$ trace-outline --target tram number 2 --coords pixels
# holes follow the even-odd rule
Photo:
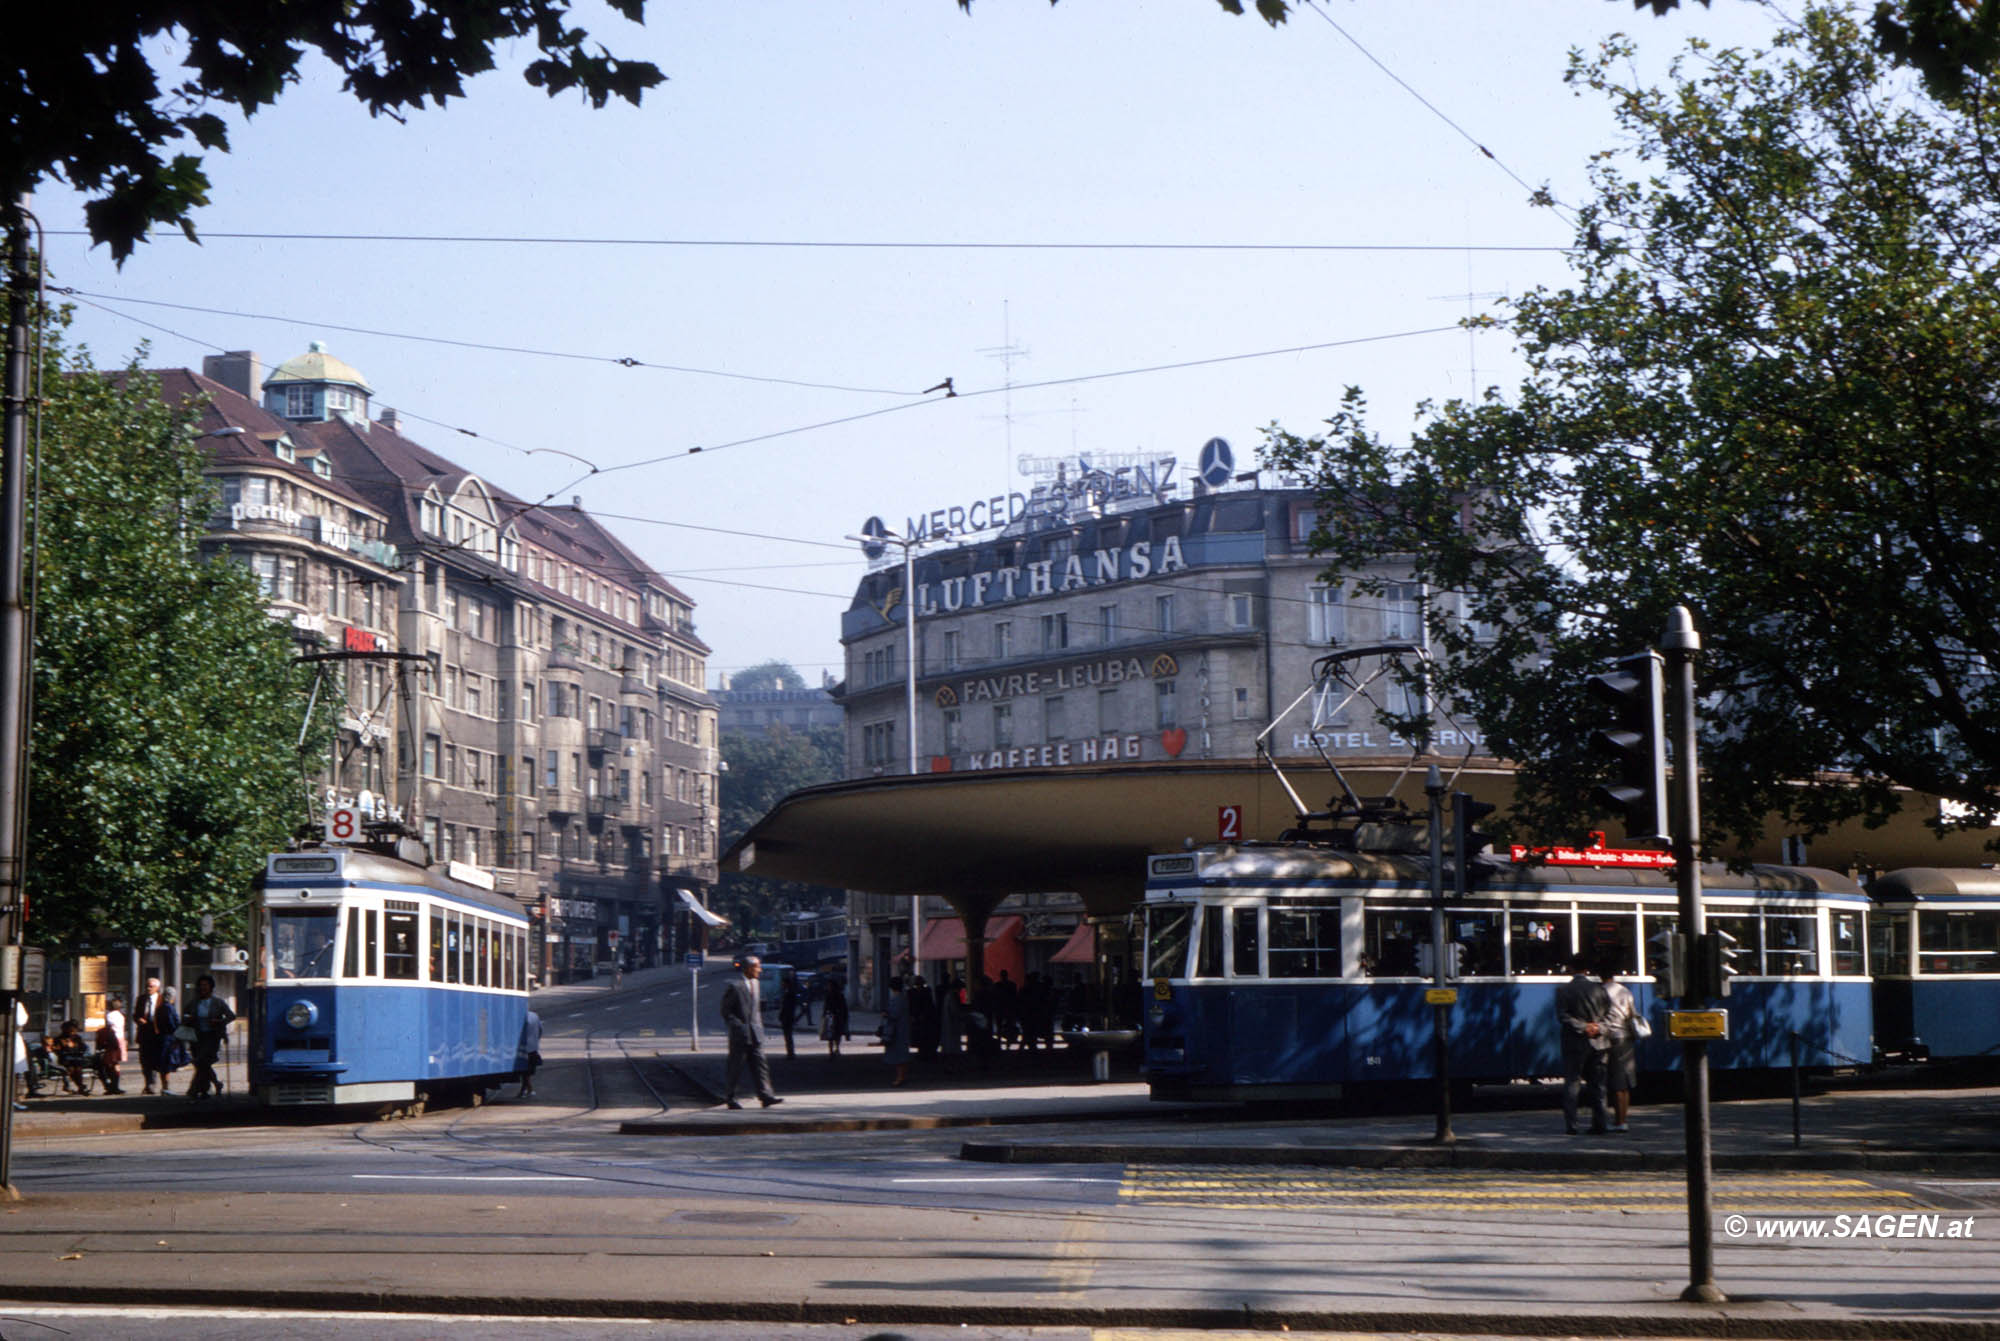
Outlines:
[[[1218,840],[1226,842],[1240,841],[1243,837],[1242,828],[1242,807],[1238,805],[1222,805],[1218,811]]]

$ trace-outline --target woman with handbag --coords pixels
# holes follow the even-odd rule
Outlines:
[[[1634,999],[1628,989],[1616,979],[1616,968],[1605,964],[1599,974],[1610,1008],[1602,1023],[1602,1029],[1610,1044],[1606,1058],[1606,1084],[1612,1107],[1611,1132],[1625,1132],[1629,1130],[1628,1122],[1631,1091],[1636,1083],[1636,1049],[1639,1026],[1645,1022],[1637,1013]]]

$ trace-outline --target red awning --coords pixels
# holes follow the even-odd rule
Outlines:
[[[967,959],[966,939],[962,920],[957,918],[935,918],[927,922],[919,942],[918,961],[949,961]],[[1003,916],[989,919],[986,926],[985,942],[988,947],[1017,939],[1024,920],[1019,916]]]
[[[1095,927],[1087,922],[1080,922],[1063,946],[1052,956],[1049,962],[1055,964],[1091,965],[1095,963],[1096,943]]]

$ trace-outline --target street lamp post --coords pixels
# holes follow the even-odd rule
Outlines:
[[[878,517],[872,517],[863,525],[863,535],[847,537],[861,544],[865,556],[871,560],[882,557],[888,544],[900,545],[903,555],[902,603],[904,608],[905,640],[905,694],[908,773],[914,778],[918,770],[918,744],[916,644],[915,552],[922,539],[889,531]],[[910,907],[910,956],[913,973],[918,967],[918,950],[921,933],[921,895],[912,895]]]

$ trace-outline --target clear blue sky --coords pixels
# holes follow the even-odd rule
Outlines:
[[[1615,142],[1608,110],[1561,83],[1568,50],[1622,27],[1642,40],[1642,68],[1658,72],[1692,33],[1723,43],[1761,43],[1778,17],[1743,0],[1657,18],[1605,0],[1337,0],[1276,30],[1203,0],[1107,5],[978,0],[968,18],[949,0],[880,4],[654,4],[642,29],[587,3],[581,17],[619,55],[656,61],[670,78],[636,109],[551,101],[519,80],[523,49],[448,109],[371,122],[321,66],[274,109],[235,129],[233,154],[209,158],[213,203],[197,219],[204,231],[843,243],[1429,244],[1436,252],[592,245],[161,238],[119,269],[77,235],[52,239],[53,283],[122,300],[80,309],[76,332],[108,366],[150,339],[152,365],[195,366],[213,349],[255,348],[271,366],[318,339],[363,371],[411,435],[526,498],[578,494],[626,539],[695,598],[713,674],[775,657],[839,675],[838,620],[863,564],[844,539],[874,512],[890,521],[1019,486],[1007,454],[1147,449],[1193,455],[1216,434],[1251,456],[1267,423],[1310,432],[1352,383],[1368,391],[1379,429],[1406,435],[1417,403],[1508,380],[1519,369],[1503,335],[1372,338],[1450,325],[1493,295],[1564,280],[1559,253],[1467,251],[1467,245],[1564,247],[1568,227],[1337,31],[1330,19],[1521,177],[1578,199],[1587,155]],[[1345,340],[1371,343],[1123,377],[1123,371]],[[81,201],[53,188],[34,201],[50,230],[80,228]],[[581,481],[575,460],[526,448],[554,448],[603,467],[670,459]],[[619,357],[782,382],[616,366]],[[588,358],[477,351],[444,341],[514,346]],[[242,317],[133,305],[135,299],[227,310]],[[959,398],[916,396],[949,375]]]

